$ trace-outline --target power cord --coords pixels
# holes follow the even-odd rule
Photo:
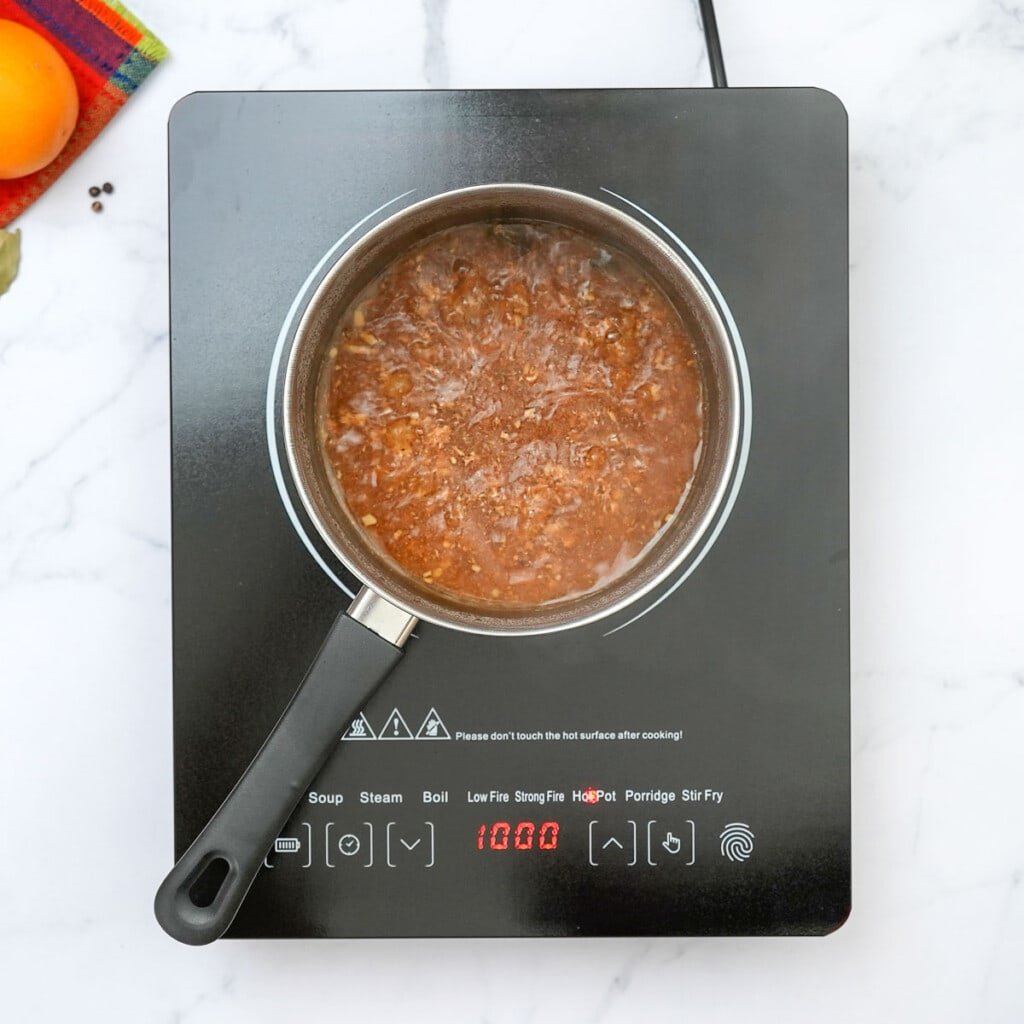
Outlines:
[[[699,0],[699,8],[705,38],[712,81],[714,88],[727,88],[727,81],[725,68],[714,8],[713,0]]]

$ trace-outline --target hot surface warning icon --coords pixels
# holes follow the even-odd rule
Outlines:
[[[409,740],[413,739],[411,731],[397,708],[395,708],[379,732],[378,739],[383,740]]]
[[[415,736],[417,740],[450,740],[451,736],[436,710],[431,708]]]
[[[377,738],[364,714],[360,714],[352,720],[346,731],[341,738],[343,740],[372,740]]]

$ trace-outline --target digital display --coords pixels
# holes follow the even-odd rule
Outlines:
[[[477,833],[477,850],[504,851],[553,850],[557,849],[560,827],[560,823],[553,821],[546,821],[538,824],[532,821],[521,821],[517,823],[500,821],[478,825]]]

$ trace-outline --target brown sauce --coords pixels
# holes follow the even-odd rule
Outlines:
[[[682,505],[695,471],[702,440],[702,378],[692,342],[672,305],[629,258],[573,230],[542,223],[488,223],[458,227],[430,236],[400,257],[360,294],[339,329],[325,371],[321,434],[325,456],[349,510],[377,548],[419,581],[462,599],[518,605],[539,605],[597,589],[627,572]]]

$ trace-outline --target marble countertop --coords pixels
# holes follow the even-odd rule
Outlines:
[[[134,0],[131,7],[167,41],[173,55],[54,189],[23,217],[24,270],[0,308],[0,764],[3,841],[0,1001],[9,1020],[219,1021],[348,1019],[506,1022],[684,1020],[1015,1022],[1024,1019],[1024,592],[1024,458],[1024,307],[1019,298],[1024,255],[1024,5],[1009,0],[719,1],[719,21],[732,85],[820,85],[840,95],[850,112],[853,664],[854,910],[848,925],[826,940],[610,940],[222,943],[200,950],[178,947],[155,926],[150,901],[171,853],[171,717],[165,124],[172,103],[190,90],[401,87],[705,85],[709,77],[694,6],[684,0],[521,0],[513,5],[464,0],[319,0],[226,2]],[[90,213],[87,186],[110,179],[117,188],[100,217]]]

